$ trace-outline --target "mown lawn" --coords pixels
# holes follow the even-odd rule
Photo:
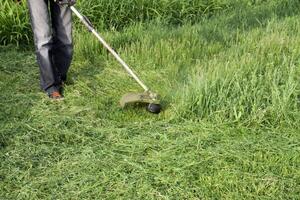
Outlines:
[[[195,24],[169,25],[158,21],[131,25],[121,31],[104,31],[103,35],[150,86],[162,95],[163,113],[153,116],[141,106],[131,106],[123,111],[117,103],[123,94],[130,91],[140,91],[139,87],[133,82],[113,58],[83,29],[78,28],[74,31],[75,45],[75,55],[65,92],[65,100],[61,102],[51,102],[39,88],[39,76],[33,48],[26,46],[16,47],[12,45],[0,47],[0,199],[299,199],[300,194],[300,44],[299,2],[293,1],[280,5],[277,1],[260,1],[256,4],[244,4],[206,18]]]

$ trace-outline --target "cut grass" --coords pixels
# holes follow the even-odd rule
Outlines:
[[[193,25],[186,24],[176,28],[155,22],[146,24],[141,23],[125,28],[122,32],[110,31],[103,34],[107,39],[144,80],[163,96],[164,112],[157,116],[149,114],[141,107],[131,107],[122,111],[118,106],[118,100],[124,92],[141,90],[122,69],[117,62],[102,49],[95,39],[86,32],[75,31],[75,57],[70,73],[70,84],[66,86],[65,101],[58,103],[49,101],[44,93],[39,91],[38,70],[32,50],[23,50],[10,46],[0,48],[0,199],[297,199],[300,194],[300,168],[299,111],[300,82],[299,13],[290,9],[298,4],[294,0],[278,9],[277,1],[261,1],[258,6],[243,4],[236,8],[238,12],[227,12]]]

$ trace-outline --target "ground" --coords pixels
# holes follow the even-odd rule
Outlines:
[[[65,100],[60,102],[50,101],[40,89],[38,69],[32,47],[16,47],[11,45],[0,47],[0,199],[298,199],[300,195],[300,142],[299,87],[300,64],[299,13],[290,6],[278,8],[270,2],[254,7],[243,7],[203,19],[200,23],[170,26],[157,22],[133,25],[121,31],[107,31],[102,34],[152,89],[161,94],[164,111],[158,115],[149,114],[142,105],[121,109],[118,102],[123,94],[130,91],[141,91],[113,58],[83,29],[77,28],[74,33],[75,45],[75,54],[65,90]]]

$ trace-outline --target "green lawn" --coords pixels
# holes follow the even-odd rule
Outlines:
[[[281,4],[276,1],[260,1],[256,4],[243,4],[207,17],[195,24],[176,26],[156,21],[131,25],[121,31],[103,31],[103,35],[151,88],[161,94],[164,111],[158,115],[152,115],[141,106],[131,106],[124,110],[119,107],[118,102],[122,95],[131,91],[141,91],[119,65],[97,42],[92,36],[78,25],[74,32],[75,44],[75,55],[65,92],[65,101],[53,103],[39,88],[39,73],[32,47],[16,47],[12,45],[0,47],[0,199],[300,199],[300,22],[299,1],[291,1]]]

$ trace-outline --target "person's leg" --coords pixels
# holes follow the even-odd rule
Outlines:
[[[53,52],[52,56],[53,60],[53,63],[57,70],[59,74],[61,81],[66,81],[67,73],[71,63],[72,59],[73,52],[72,35],[72,16],[71,9],[67,6],[60,6],[50,0],[50,6],[52,23],[53,31]]]
[[[56,70],[53,66],[52,61],[52,53],[53,39],[52,35],[50,19],[48,7],[48,0],[28,0],[28,5],[30,13],[32,29],[33,30],[36,50],[37,59],[40,70],[40,78],[41,88],[46,91],[56,85],[58,81],[58,76]]]

